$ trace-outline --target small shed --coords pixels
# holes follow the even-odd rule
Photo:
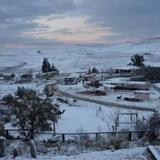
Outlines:
[[[136,99],[145,100],[149,100],[150,98],[150,92],[145,90],[137,90],[139,91],[134,91],[134,95]]]
[[[91,81],[91,80],[95,79],[95,78],[97,74],[95,73],[88,74],[84,73],[86,74],[80,74],[80,78],[86,81]]]
[[[144,82],[139,82],[125,81],[127,82],[122,82],[110,83],[110,84],[115,86],[114,89],[125,90],[149,90],[150,85],[148,83]]]
[[[138,69],[140,68],[133,66],[122,66],[124,67],[119,67],[115,69],[114,70],[115,73],[126,74],[128,74],[132,73],[132,72],[137,70]]]
[[[75,74],[72,74],[64,78],[64,84],[67,85],[76,85],[80,80],[79,75]]]

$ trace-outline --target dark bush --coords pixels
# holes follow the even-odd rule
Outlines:
[[[13,96],[10,94],[9,94],[5,96],[1,99],[8,104],[12,103],[13,101]]]
[[[143,55],[136,54],[132,56],[131,59],[132,65],[139,67],[144,66],[144,59]]]
[[[155,82],[159,82],[160,80],[160,67],[159,67],[146,66],[142,68],[136,73],[139,74],[140,76],[144,76],[143,77],[142,79],[148,81]]]
[[[19,98],[23,98],[34,99],[36,96],[36,91],[35,91],[31,89],[27,89],[23,87],[18,87],[16,93],[16,94]]]

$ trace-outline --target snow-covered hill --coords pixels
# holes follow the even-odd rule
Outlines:
[[[40,51],[43,53],[39,53],[34,49],[0,49],[0,71],[9,71],[7,72],[17,71],[17,72],[29,70],[35,71],[39,71],[41,68],[41,64],[43,60],[43,57],[48,57],[51,62],[54,62],[58,69],[62,72],[71,72],[82,71],[88,69],[89,67],[96,66],[101,69],[101,68],[105,69],[110,68],[126,66],[129,62],[132,55],[136,53],[140,53],[145,54],[145,63],[153,65],[160,66],[160,56],[159,52],[160,46],[160,39],[156,38],[157,39],[150,39],[134,43],[130,43],[111,45],[69,45],[53,48],[55,49],[44,49]]]

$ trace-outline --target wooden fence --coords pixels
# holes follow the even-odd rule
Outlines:
[[[128,141],[134,141],[136,136],[136,139],[141,135],[143,135],[147,132],[143,130],[139,130],[137,131],[126,131],[110,132],[88,132],[72,133],[60,133],[46,132],[37,133],[40,134],[51,135],[55,136],[59,136],[61,137],[61,141],[64,142],[66,141],[66,137],[69,136],[69,137],[78,136],[85,136],[83,135],[91,136],[95,137],[95,141],[99,141],[97,140],[102,136],[106,136],[108,137],[121,135],[125,136]],[[0,135],[2,135],[8,139],[24,139],[17,136],[18,137],[11,136],[14,134],[12,133],[17,133],[23,130],[17,129],[7,129],[9,130],[4,130],[2,131],[4,132],[0,131]]]

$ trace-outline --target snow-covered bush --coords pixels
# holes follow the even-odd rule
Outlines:
[[[151,117],[144,121],[138,121],[136,128],[136,130],[142,130],[147,132],[139,133],[137,134],[139,138],[142,138],[143,136],[143,140],[147,141],[151,143],[158,143],[160,139],[160,114],[158,113],[156,113],[151,116]]]
[[[36,96],[36,91],[35,91],[31,89],[27,89],[23,87],[18,87],[16,93],[16,95],[20,98],[25,99],[25,98],[29,99],[33,99],[36,98],[37,94]]]
[[[149,142],[159,141],[160,139],[160,116],[157,112],[157,114],[154,114],[148,121],[148,129],[145,135],[145,138],[149,140]]]
[[[9,144],[7,146],[7,152],[13,155],[11,156],[14,158],[15,158],[19,156],[29,155],[30,153],[29,147],[26,143],[22,141],[17,140],[15,141],[9,141]]]
[[[80,134],[77,136],[75,136],[75,141],[76,141],[78,145],[85,146],[86,148],[90,146],[91,144],[91,138],[88,133],[87,135],[82,127],[81,125],[81,129],[79,129],[76,131]]]
[[[136,124],[135,130],[140,131],[144,131],[148,129],[148,121],[146,121],[138,120]],[[137,132],[137,134],[138,138],[142,138],[143,137],[145,133],[143,132]]]
[[[3,98],[2,96],[2,101],[6,102],[8,104],[12,103],[13,99],[13,98],[12,94],[8,94],[9,95],[5,95]]]
[[[95,148],[97,150],[103,150],[108,148],[108,137],[106,136],[100,136],[97,141],[93,141],[92,145],[94,149]]]
[[[38,141],[40,142],[36,142],[36,148],[37,152],[41,153],[45,153],[43,154],[47,153],[47,148],[44,143],[43,141]]]
[[[120,149],[125,141],[126,141],[126,139],[125,135],[114,135],[116,136],[111,136],[108,140],[108,146],[109,148]]]

